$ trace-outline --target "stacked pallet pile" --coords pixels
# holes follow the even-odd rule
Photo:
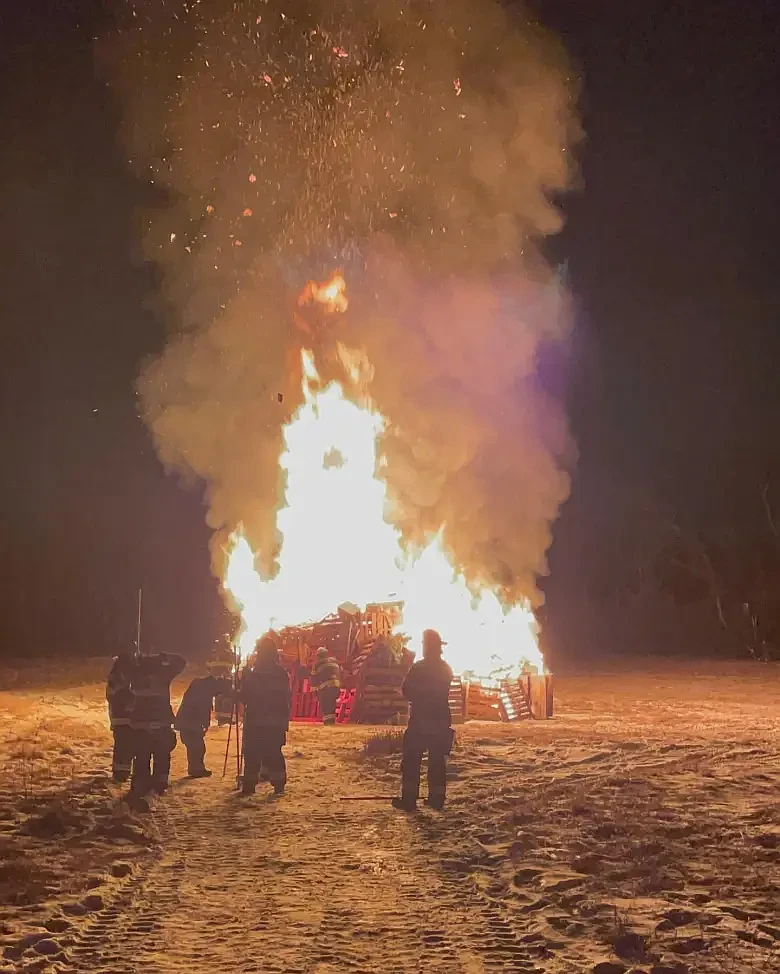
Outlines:
[[[350,722],[369,724],[404,724],[408,719],[408,703],[402,695],[402,686],[409,668],[408,661],[395,662],[390,653],[370,653],[357,670],[355,686],[355,695],[349,715]]]

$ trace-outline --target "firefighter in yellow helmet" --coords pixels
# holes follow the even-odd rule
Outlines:
[[[323,724],[330,726],[335,725],[336,719],[336,709],[341,690],[341,673],[339,663],[329,655],[326,647],[318,647],[310,679],[311,686],[316,691]]]

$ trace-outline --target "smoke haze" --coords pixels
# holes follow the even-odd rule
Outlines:
[[[572,451],[561,406],[549,398],[534,374],[540,347],[567,339],[567,297],[539,247],[562,223],[554,198],[571,187],[577,174],[570,149],[580,134],[573,105],[577,89],[560,46],[531,21],[489,0],[359,0],[130,4],[121,5],[115,33],[100,40],[97,56],[125,104],[125,145],[136,174],[160,189],[164,203],[142,216],[146,256],[162,268],[161,307],[173,326],[165,352],[144,366],[138,384],[141,408],[166,467],[208,485],[209,523],[214,530],[213,569],[221,577],[224,537],[241,522],[264,571],[271,574],[277,553],[276,512],[285,499],[280,471],[281,429],[300,403],[299,348],[314,347],[322,376],[341,375],[335,342],[365,349],[375,373],[370,395],[389,422],[380,447],[394,521],[412,545],[444,527],[446,544],[469,580],[500,588],[507,599],[540,600],[536,576],[544,572],[552,522],[568,494]],[[306,281],[343,267],[350,299],[349,311],[335,323],[303,315],[316,337],[302,331],[294,300]]]

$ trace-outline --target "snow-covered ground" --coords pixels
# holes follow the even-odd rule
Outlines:
[[[109,780],[110,745],[100,680],[107,663],[0,671],[0,880],[0,971],[149,972],[251,971],[266,972],[573,972],[780,972],[780,668],[746,664],[654,665],[652,669],[558,679],[555,720],[515,725],[471,724],[461,728],[451,762],[450,804],[443,814],[402,815],[381,802],[343,802],[342,797],[396,792],[399,756],[364,755],[371,728],[293,727],[288,745],[289,790],[280,802],[239,798],[221,772],[227,730],[210,731],[211,780],[186,781],[181,746],[174,753],[173,788],[145,817],[132,816]]]

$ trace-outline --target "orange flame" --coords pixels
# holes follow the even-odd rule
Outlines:
[[[279,463],[286,473],[286,506],[279,512],[277,524],[282,538],[277,576],[264,581],[255,568],[254,554],[240,526],[230,536],[223,587],[241,613],[242,625],[236,648],[245,658],[264,631],[320,619],[347,601],[363,607],[370,602],[403,600],[403,617],[398,627],[418,641],[424,628],[436,628],[447,642],[447,658],[455,670],[485,676],[498,671],[518,672],[525,662],[543,669],[536,618],[527,602],[504,606],[494,590],[474,586],[453,565],[446,550],[446,526],[421,551],[406,551],[399,531],[385,519],[388,488],[378,472],[377,443],[386,423],[367,395],[374,372],[365,354],[338,343],[337,352],[354,396],[349,399],[341,382],[333,381],[322,387],[312,351],[301,350],[303,404],[283,429],[284,449]],[[310,281],[298,302],[316,301],[332,312],[347,308],[345,281],[339,273],[323,286]]]

